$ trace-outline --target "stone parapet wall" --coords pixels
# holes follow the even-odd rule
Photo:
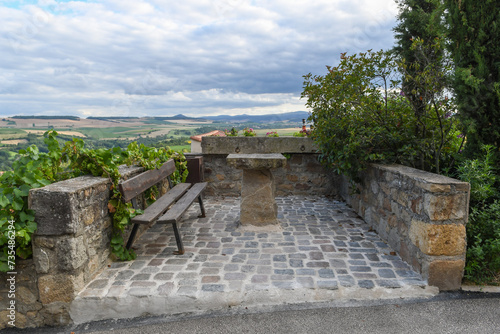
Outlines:
[[[456,290],[460,288],[465,264],[466,244],[466,232],[465,228],[468,218],[470,184],[465,182],[399,165],[373,165],[362,174],[362,182],[353,193],[347,178],[342,176],[336,177],[335,192],[350,204],[363,219],[374,228],[381,237],[407,262],[427,280],[430,285],[436,286],[443,290]]]
[[[209,182],[206,191],[206,195],[233,196],[241,196],[241,190],[242,170],[228,166],[226,159],[229,154],[236,153],[244,154],[263,153],[282,153],[288,158],[284,168],[271,169],[275,182],[277,196],[300,195],[330,195],[333,188],[333,180],[331,172],[326,170],[318,160],[319,156],[311,138],[289,137],[268,138],[264,137],[204,137],[202,142],[204,171],[204,181]]]
[[[54,183],[45,187],[30,190],[29,207],[34,210],[37,230],[32,239],[33,259],[20,261],[16,265],[16,327],[22,328],[27,327],[49,326],[70,324],[69,305],[75,297],[110,261],[110,240],[112,232],[112,220],[108,210],[108,203],[110,196],[111,181],[105,178],[85,176]],[[120,171],[124,179],[134,176],[144,169],[137,167],[123,167]],[[6,310],[8,301],[4,289],[0,290],[0,305],[2,310]],[[1,311],[0,329],[6,326],[4,312]],[[0,278],[4,283],[7,277],[2,273]]]
[[[230,154],[234,153],[239,154],[251,154],[256,153],[260,154],[271,153],[317,153],[317,147],[311,138],[303,137],[203,137],[202,144],[202,153],[210,155],[217,154]]]

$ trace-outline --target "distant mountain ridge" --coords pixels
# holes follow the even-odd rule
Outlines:
[[[231,116],[227,115],[211,116],[207,116],[203,118],[214,121],[235,122],[263,122],[278,122],[282,121],[299,122],[309,117],[309,113],[305,111],[297,111],[295,112],[291,112],[276,114],[254,115],[250,115],[246,114]]]
[[[90,116],[86,119],[96,120],[100,120],[114,122],[121,120],[145,120],[168,121],[176,120],[197,121],[197,122],[204,121],[210,121],[234,123],[252,122],[257,123],[286,122],[300,122],[304,119],[308,119],[309,113],[305,111],[294,111],[296,112],[291,112],[275,114],[253,115],[244,114],[231,116],[227,115],[208,116],[200,117],[191,117],[180,114],[173,116],[152,116],[142,117],[98,116]],[[13,116],[13,119],[62,119],[79,120],[82,118],[75,116]]]

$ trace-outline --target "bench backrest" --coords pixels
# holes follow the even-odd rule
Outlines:
[[[162,165],[159,169],[149,170],[131,178],[119,184],[119,189],[122,194],[122,199],[127,202],[139,195],[152,186],[158,183],[173,173],[176,169],[175,163],[173,159],[170,159]]]

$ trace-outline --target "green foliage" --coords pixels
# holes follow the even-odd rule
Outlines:
[[[57,139],[57,132],[49,131],[44,134],[44,140],[48,149],[47,153],[38,151],[37,146],[33,145],[19,152],[20,157],[13,164],[13,171],[6,172],[0,178],[0,271],[8,270],[7,264],[8,244],[7,236],[9,221],[15,221],[16,255],[21,258],[28,258],[31,254],[31,236],[36,231],[35,213],[28,208],[28,195],[30,189],[44,186],[57,181],[81,175],[90,174],[107,178],[112,182],[110,202],[108,206],[113,214],[113,226],[114,230],[111,245],[113,253],[121,260],[129,260],[135,257],[134,252],[124,249],[122,233],[132,217],[139,213],[131,207],[131,203],[124,203],[121,199],[121,194],[118,190],[118,183],[120,179],[119,166],[123,164],[141,166],[147,169],[157,168],[170,158],[174,158],[177,170],[172,176],[172,180],[176,183],[184,181],[187,176],[187,164],[183,155],[165,148],[154,148],[133,142],[124,150],[118,147],[110,149],[86,149],[83,140],[76,138],[61,145]]]
[[[266,137],[279,137],[279,136],[278,132],[274,131],[270,131],[272,132],[268,132],[266,133]]]
[[[497,165],[494,159],[494,147],[486,145],[482,147],[483,156],[479,159],[467,160],[460,163],[457,169],[457,177],[461,180],[471,183],[470,208],[471,208],[467,228],[467,241],[468,247],[467,252],[465,272],[465,277],[472,281],[479,283],[485,283],[500,270],[500,201],[497,183],[499,181],[496,172],[495,166]]]
[[[403,75],[404,82],[403,91],[409,102],[416,119],[415,128],[415,135],[419,141],[419,145],[415,147],[418,151],[420,161],[416,165],[419,169],[434,171],[441,174],[441,162],[448,162],[448,169],[453,160],[450,154],[460,150],[453,147],[460,141],[456,141],[457,135],[461,138],[457,128],[457,119],[455,113],[456,104],[454,99],[448,96],[449,81],[448,77],[452,67],[450,60],[443,55],[443,41],[437,37],[430,43],[416,37],[411,46],[415,61],[411,64],[403,59],[400,63],[400,71]],[[414,98],[418,98],[421,103],[415,103]],[[462,138],[460,147],[464,142],[465,138]],[[411,90],[406,92],[405,88]]]
[[[25,150],[30,146],[34,145],[37,146],[40,152],[48,152],[47,146],[43,140],[43,136],[39,136],[34,134],[27,134],[23,131],[26,137],[22,137],[28,142],[10,146],[0,152],[0,170],[5,171],[12,170],[12,155],[17,155],[18,150]],[[143,144],[148,147],[165,148],[169,147],[175,151],[183,151],[178,147],[189,148],[187,142],[190,138],[186,137],[171,138],[167,135],[163,135],[152,138],[148,137],[141,137],[135,141],[139,144]],[[85,138],[85,147],[93,149],[112,149],[116,147],[120,147],[123,149],[127,149],[128,145],[134,141],[128,140],[98,140],[91,138]],[[68,141],[72,141],[73,138],[70,136],[58,134],[57,139],[61,145]],[[2,154],[7,148],[9,156]],[[0,137],[1,135],[1,129],[0,130]]]
[[[234,137],[238,136],[238,130],[233,127],[232,127],[230,131],[224,130],[225,135],[229,137]]]
[[[244,136],[249,137],[255,137],[257,135],[253,128],[244,128],[243,131]]]
[[[474,158],[480,154],[480,148],[483,143],[496,146],[497,153],[500,149],[500,68],[499,64],[500,54],[500,7],[497,0],[476,1],[472,0],[446,0],[446,18],[448,26],[449,49],[455,65],[453,88],[458,102],[459,114],[467,134],[467,145],[464,152],[468,157]]]
[[[494,151],[494,147],[490,145],[485,145],[482,149],[484,155],[481,159],[465,160],[457,166],[457,176],[459,179],[470,183],[471,187],[470,195],[471,207],[482,205],[492,198],[495,198],[499,195],[494,183],[497,181],[497,177],[495,173]]]
[[[307,133],[302,131],[298,131],[300,132],[294,132],[293,135],[295,137],[306,137],[307,135]]]
[[[404,122],[405,113],[393,114],[399,109],[389,108],[389,102],[385,99],[395,87],[394,82],[390,79],[395,73],[396,64],[391,56],[387,53],[382,51],[374,52],[369,51],[358,55],[347,56],[342,53],[340,64],[336,67],[327,66],[328,72],[325,76],[313,76],[309,74],[305,76],[304,89],[302,96],[308,98],[306,105],[312,108],[312,113],[308,121],[314,122],[314,130],[312,135],[319,147],[322,160],[340,174],[345,174],[356,180],[359,171],[363,170],[369,161],[393,160],[392,152],[397,152],[399,144],[404,143],[398,135],[397,126]],[[393,133],[397,136],[386,136]]]
[[[428,62],[439,65],[443,56],[443,50],[430,47],[434,42],[441,35],[442,25],[440,21],[442,9],[437,0],[396,0],[399,8],[398,20],[399,22],[393,30],[395,33],[396,44],[392,50],[396,56],[405,61],[409,76],[404,76],[402,84],[402,88],[414,110],[422,112],[426,106],[427,101],[421,98],[420,90],[416,87],[412,77],[418,75],[419,68],[425,67]],[[422,49],[426,52],[424,56],[416,53],[413,46],[413,42],[417,38],[421,40],[424,47]]]
[[[302,97],[307,97],[307,105],[313,109],[309,120],[314,123],[312,135],[319,147],[323,162],[340,174],[345,174],[356,181],[359,172],[365,169],[369,162],[380,162],[399,163],[415,167],[422,166],[427,170],[439,171],[441,161],[449,159],[452,153],[458,151],[459,143],[451,112],[452,104],[444,97],[439,98],[435,97],[430,98],[424,114],[419,115],[415,113],[405,93],[400,90],[400,85],[398,69],[404,69],[406,65],[397,61],[390,53],[382,51],[374,52],[370,51],[357,55],[347,56],[342,53],[340,64],[336,67],[327,67],[328,73],[323,76],[306,75]],[[427,86],[433,80],[431,71],[423,69],[416,80]]]
[[[468,246],[466,258],[465,277],[478,283],[485,283],[497,274],[500,269],[500,200],[496,200],[491,203],[481,206],[473,207],[469,216],[469,222],[467,226],[467,240]]]

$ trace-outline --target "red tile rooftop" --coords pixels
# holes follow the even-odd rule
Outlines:
[[[226,136],[223,130],[215,130],[204,134],[203,134],[192,136],[191,135],[190,139],[200,142],[202,141],[202,137],[211,136],[219,136],[224,137]]]

